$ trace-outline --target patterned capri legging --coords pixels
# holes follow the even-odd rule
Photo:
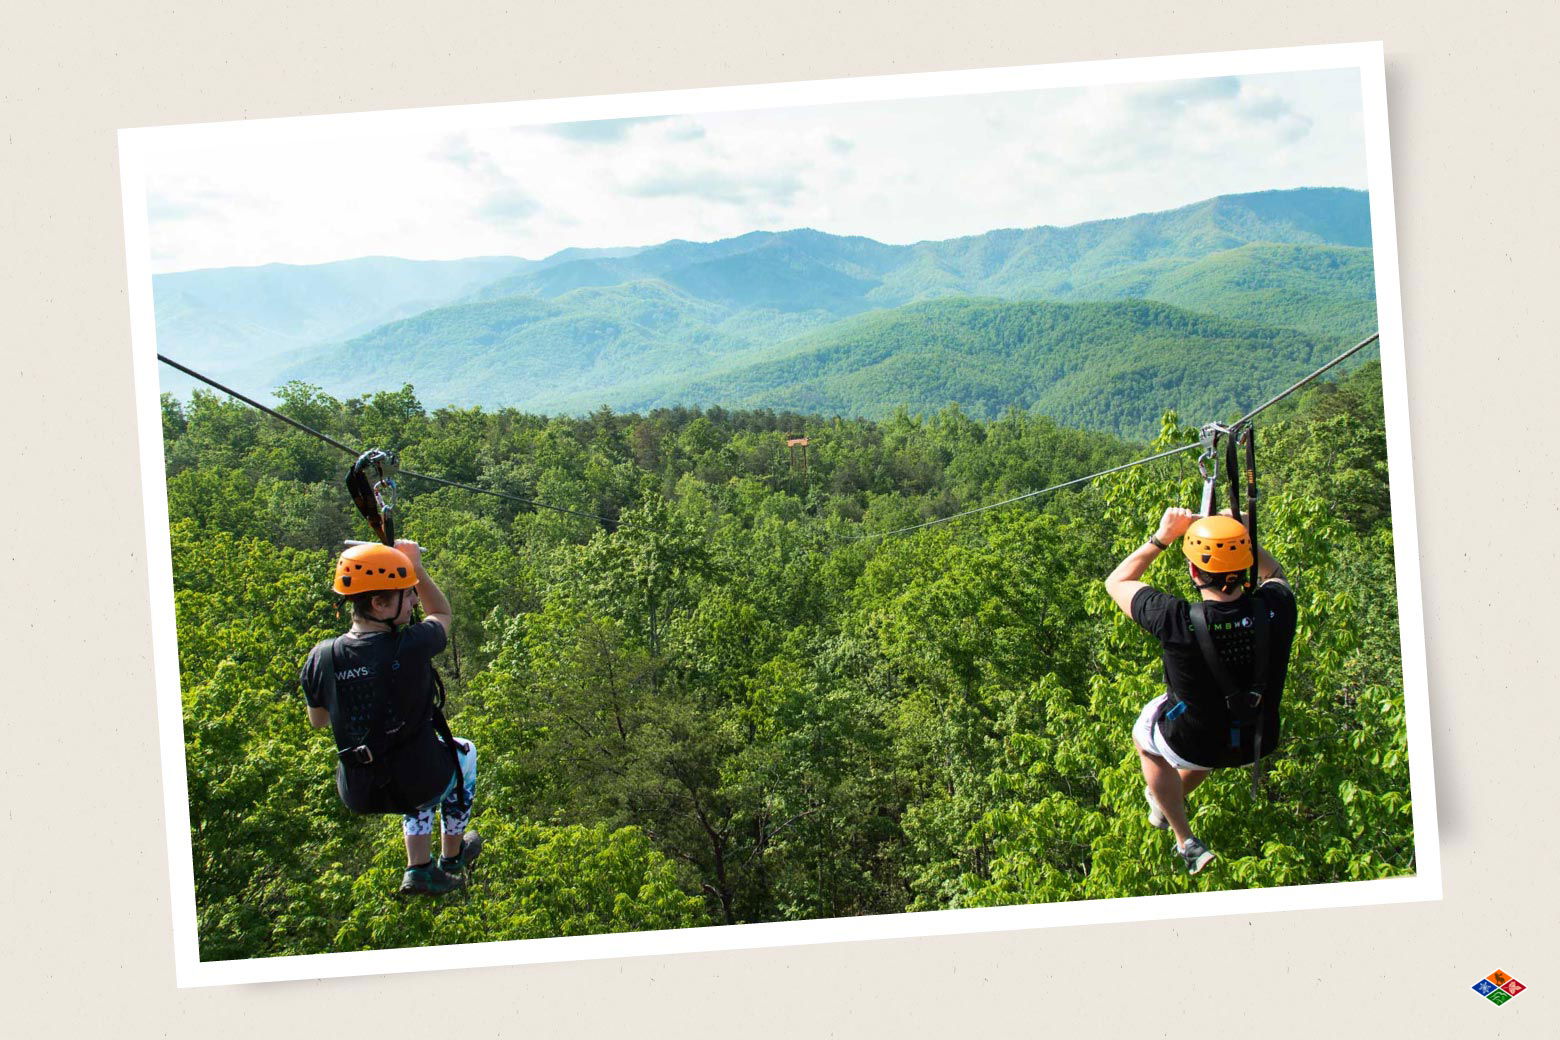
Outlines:
[[[464,833],[474,799],[476,786],[477,758],[474,743],[459,737],[455,738],[460,764],[460,776],[452,776],[449,784],[443,794],[423,806],[414,813],[403,815],[403,830],[406,835],[427,835],[432,833],[434,815],[437,810],[442,818],[442,829],[445,834],[459,835]],[[456,799],[457,784],[463,781],[466,795],[464,810]]]

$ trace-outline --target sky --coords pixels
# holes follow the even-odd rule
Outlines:
[[[505,255],[539,259],[568,247],[641,246],[675,239],[710,241],[754,231],[805,227],[897,244],[978,234],[999,228],[1063,225],[1173,208],[1220,194],[1308,186],[1367,187],[1358,70],[1344,69],[831,104],[550,124],[451,129],[335,124],[331,137],[279,142],[275,135],[174,136],[146,152],[148,229],[154,272],[273,263],[311,264],[371,255],[431,259]]]

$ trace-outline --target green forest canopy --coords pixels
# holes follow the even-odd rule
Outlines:
[[[1414,864],[1379,366],[1370,363],[1336,384],[1318,384],[1264,415],[1262,541],[1291,572],[1302,619],[1284,703],[1285,744],[1273,758],[1266,797],[1253,803],[1244,773],[1216,774],[1193,799],[1195,829],[1222,858],[1195,879],[1177,871],[1167,838],[1146,824],[1129,724],[1162,683],[1154,644],[1108,603],[1100,580],[1172,504],[1195,505],[1195,469],[1187,456],[1131,470],[1083,488],[896,538],[852,540],[1090,472],[1193,437],[1172,413],[1151,446],[1013,410],[981,422],[957,407],[872,421],[714,408],[553,418],[480,408],[425,410],[410,387],[340,401],[300,383],[282,389],[283,411],[344,441],[399,450],[408,467],[624,521],[620,528],[403,478],[402,534],[425,544],[430,569],[455,604],[454,641],[440,664],[451,690],[453,729],[479,744],[478,826],[489,842],[469,893],[408,904],[392,899],[402,861],[395,819],[352,817],[335,799],[330,734],[307,727],[295,673],[308,647],[345,626],[329,588],[330,560],[344,538],[365,536],[341,486],[345,456],[240,404],[203,393],[163,405],[199,935],[203,960],[1355,880],[1412,874]],[[1187,592],[1173,557],[1147,576],[1172,591]],[[805,473],[784,442],[803,432],[811,441]]]

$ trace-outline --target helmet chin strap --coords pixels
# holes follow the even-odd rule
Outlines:
[[[396,620],[399,616],[404,605],[405,589],[398,589],[396,605],[389,619],[371,616],[370,620],[387,625],[392,636],[398,634],[400,627]]]
[[[399,589],[397,592],[397,600],[395,609],[391,616],[390,620],[384,622],[389,626],[391,635],[397,635],[400,627],[396,620],[400,617],[404,605],[405,589]]]
[[[1227,593],[1232,592],[1239,586],[1242,572],[1233,572],[1232,574],[1221,579],[1204,583],[1197,580],[1194,572],[1191,576],[1192,585],[1199,590],[1214,589]]]

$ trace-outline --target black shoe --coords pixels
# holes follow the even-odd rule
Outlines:
[[[433,895],[443,894],[463,887],[466,880],[462,877],[449,874],[439,866],[431,862],[417,867],[409,867],[405,870],[399,891],[400,895],[424,894]]]
[[[474,864],[480,853],[483,843],[481,835],[474,831],[468,831],[463,837],[462,850],[454,857],[439,856],[439,868],[450,874],[463,874],[465,870]]]

